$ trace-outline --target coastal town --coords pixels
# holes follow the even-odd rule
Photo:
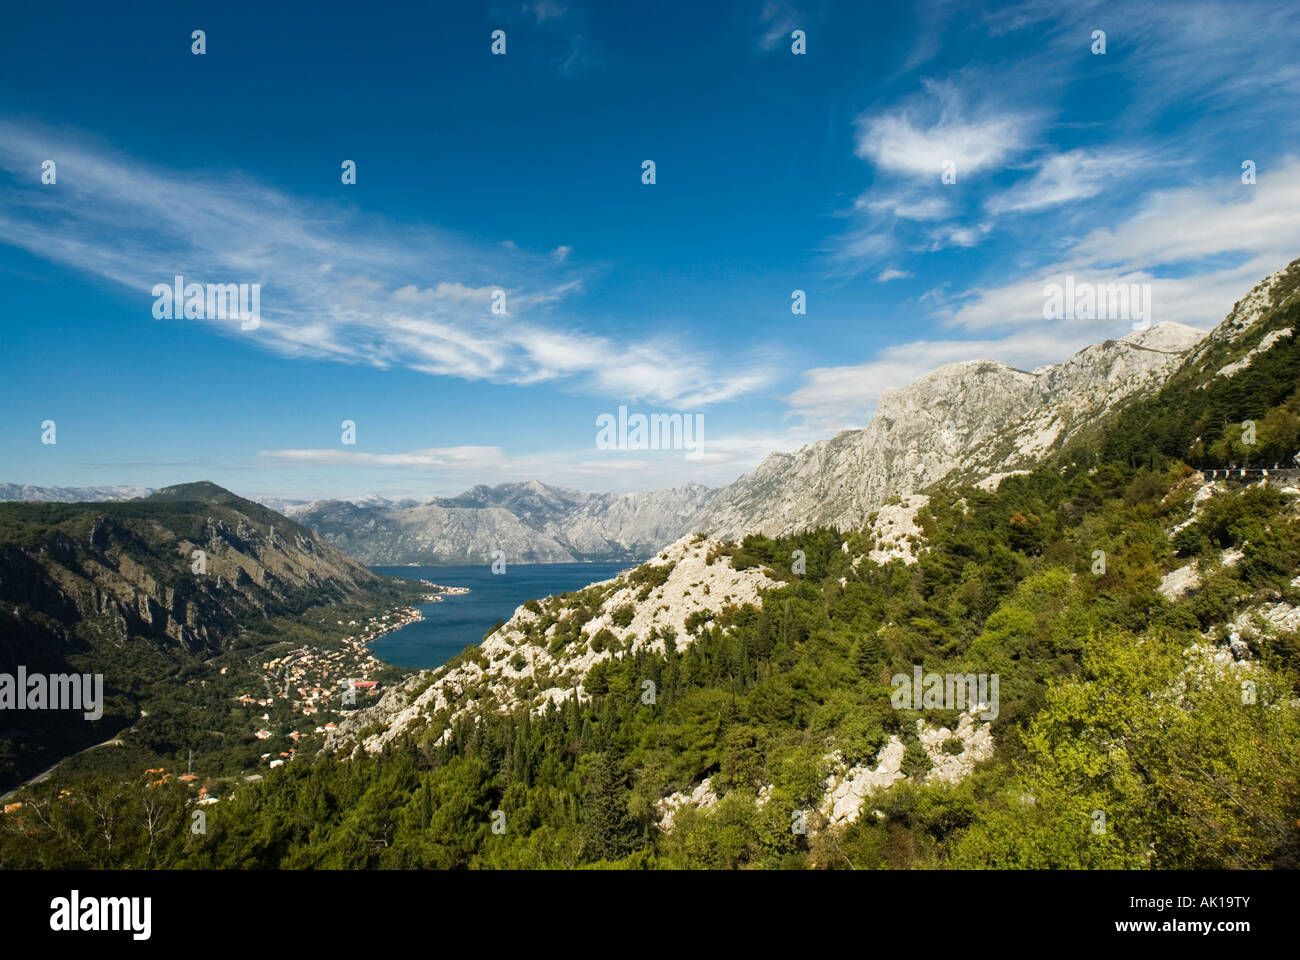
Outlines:
[[[259,663],[262,691],[242,692],[232,698],[241,705],[260,709],[248,733],[268,749],[257,757],[259,765],[270,771],[293,762],[312,737],[319,739],[337,726],[336,722],[344,713],[359,708],[380,695],[384,673],[395,669],[374,655],[370,645],[383,636],[422,619],[421,611],[412,606],[360,619],[338,620],[331,626],[350,630],[333,649],[305,643]],[[191,786],[193,803],[203,806],[216,804],[231,787],[230,778],[198,776],[189,770],[175,778]],[[468,588],[441,586],[421,580],[430,590],[419,602],[441,602],[445,597],[469,593]],[[160,786],[172,780],[174,774],[158,767],[145,772],[149,786]],[[251,784],[263,780],[262,772],[244,772],[242,782]]]
[[[235,698],[241,703],[263,707],[288,706],[292,718],[323,718],[364,705],[364,700],[379,697],[382,684],[380,675],[390,666],[374,655],[370,645],[383,636],[423,618],[418,608],[410,607],[368,618],[365,622],[337,620],[335,625],[357,628],[356,633],[343,637],[337,649],[328,650],[308,643],[260,663],[265,696],[244,693]],[[440,586],[421,580],[431,591],[422,602],[440,602],[444,597],[468,593],[468,588]],[[332,728],[334,723],[316,723],[310,732],[320,734]],[[259,739],[267,739],[276,734],[260,727],[252,734]],[[298,729],[283,734],[295,741],[305,735]],[[263,714],[261,719],[270,721],[270,714]]]

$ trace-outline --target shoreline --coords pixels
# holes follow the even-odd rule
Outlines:
[[[649,562],[650,558],[633,558],[629,559],[609,558],[591,559],[548,561],[506,561],[511,566],[550,566],[588,564],[626,564],[639,565]],[[491,566],[492,560],[485,561],[470,561],[455,563],[448,562],[432,563],[397,562],[391,563],[366,564],[367,568],[374,571],[384,568],[459,568],[483,566]]]
[[[396,618],[392,621],[383,623],[376,632],[358,638],[368,647],[373,647],[374,642],[386,635],[401,629],[411,624],[426,619],[416,605],[394,608],[387,614]],[[422,579],[414,582],[423,584],[437,591],[426,595],[416,603],[420,604],[441,602],[447,596],[467,595],[471,592],[469,587],[441,585]],[[388,666],[396,666],[381,658],[376,658]]]
[[[398,607],[388,612],[388,616],[395,616],[394,622],[384,622],[376,632],[357,638],[369,646],[382,637],[405,627],[412,623],[425,619],[417,605]],[[459,586],[443,586],[424,579],[415,581],[435,589],[437,592],[426,594],[417,604],[441,602],[445,597],[469,594],[471,588]],[[386,665],[390,665],[387,661],[383,661]]]

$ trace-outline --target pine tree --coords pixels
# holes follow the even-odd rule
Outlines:
[[[585,787],[582,812],[584,848],[584,855],[590,860],[617,860],[627,855],[634,847],[637,834],[636,825],[628,811],[626,784],[616,759],[606,751],[591,755],[591,771]]]
[[[869,633],[854,644],[853,654],[855,663],[862,676],[871,677],[877,672],[877,666],[884,658],[885,651],[883,642],[877,633]]]
[[[575,689],[572,696],[565,701],[566,723],[566,732],[570,742],[580,739],[582,724],[582,713],[577,690]]]
[[[513,748],[511,754],[511,782],[523,782],[526,786],[530,784],[529,746],[527,741],[525,728],[521,726],[516,729]]]

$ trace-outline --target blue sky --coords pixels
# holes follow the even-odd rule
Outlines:
[[[5,347],[0,357],[2,480],[57,485],[215,481],[250,496],[451,495],[474,483],[534,479],[596,491],[729,482],[764,457],[866,423],[879,395],[950,361],[990,358],[1028,369],[1130,329],[1127,320],[1043,320],[1043,284],[1068,272],[1084,282],[1150,282],[1154,317],[1209,329],[1258,280],[1300,255],[1299,13],[1291,3],[904,5],[748,3],[634,5],[549,1],[455,5],[81,4],[11,8],[0,43],[0,283]],[[704,414],[704,457],[596,449],[596,416],[629,410]],[[154,319],[152,288],[179,275],[200,283],[261,283],[261,327],[245,331],[233,320]],[[790,313],[792,290],[807,291],[807,315]],[[341,444],[342,420],[357,422],[357,444]],[[40,444],[44,419],[56,420],[57,444]],[[507,315],[490,312],[494,289],[506,290]],[[490,54],[494,29],[506,31],[506,55]],[[791,31],[805,31],[807,54],[791,53]],[[357,183],[341,183],[342,161],[356,161]],[[1106,54],[1091,53],[1093,30],[1106,31]],[[41,183],[42,161],[56,161],[57,182]],[[206,54],[191,53],[194,29],[206,31]],[[642,161],[656,162],[656,184],[642,184]],[[1241,183],[1242,161],[1256,163],[1257,183]]]

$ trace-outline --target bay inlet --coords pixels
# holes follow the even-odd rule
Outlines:
[[[373,643],[373,654],[390,664],[428,669],[438,667],[467,646],[481,641],[485,633],[497,623],[510,619],[516,608],[531,599],[577,590],[596,582],[609,579],[637,564],[633,562],[577,562],[540,564],[509,564],[504,574],[492,574],[491,564],[419,566],[372,566],[374,572],[406,579],[426,580],[439,586],[465,588],[469,592],[443,595],[438,601],[416,604],[423,617],[382,636]]]

